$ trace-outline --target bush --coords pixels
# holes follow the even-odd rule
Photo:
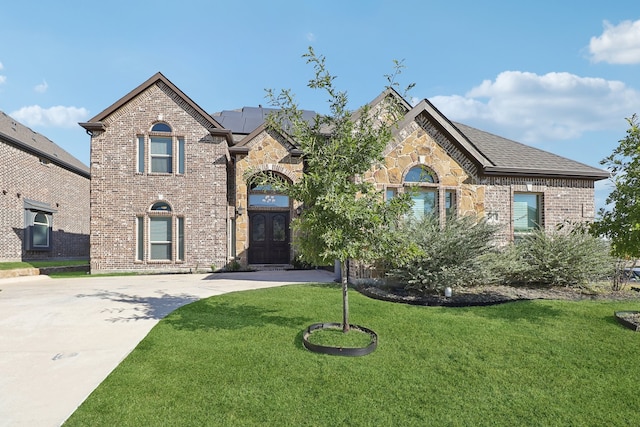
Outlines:
[[[486,258],[491,277],[499,283],[502,276],[502,283],[518,285],[526,285],[549,286],[553,285],[566,286],[581,286],[593,281],[611,277],[615,264],[609,253],[608,243],[590,235],[582,229],[575,229],[568,232],[562,231],[550,232],[536,231],[522,240],[503,249],[497,257]]]
[[[484,282],[486,275],[481,255],[493,251],[492,242],[497,232],[497,227],[469,216],[449,219],[443,227],[434,216],[428,216],[421,220],[408,220],[400,227],[399,236],[405,247],[412,248],[399,257],[388,260],[391,268],[388,274],[392,280],[405,284],[405,289],[424,294],[442,293],[445,287],[457,287],[475,285]]]

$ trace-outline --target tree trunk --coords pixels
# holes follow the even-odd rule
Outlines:
[[[341,265],[342,275],[341,279],[342,284],[343,306],[343,332],[346,333],[350,331],[349,322],[349,318],[348,295],[348,284],[349,276],[348,260],[341,260]]]

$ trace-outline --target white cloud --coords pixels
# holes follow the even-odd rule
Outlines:
[[[24,107],[9,114],[9,115],[25,125],[32,127],[38,126],[47,127],[56,127],[69,128],[76,127],[77,123],[87,119],[90,112],[84,108],[57,106],[46,108],[35,105]]]
[[[48,86],[47,82],[43,80],[43,82],[42,83],[37,85],[34,87],[34,91],[38,92],[39,93],[43,93],[47,91],[48,87]]]
[[[527,72],[507,71],[499,74],[494,81],[486,80],[463,96],[435,96],[429,100],[450,119],[463,122],[486,129],[500,128],[503,135],[525,142],[533,142],[572,139],[580,136],[585,132],[619,129],[622,119],[640,111],[640,92],[627,87],[621,82],[598,78],[582,77],[568,73],[550,73],[542,75]]]
[[[600,36],[590,38],[589,51],[591,55],[591,60],[595,62],[605,62],[615,64],[633,64],[640,63],[640,20],[634,22],[627,20],[615,26],[606,21],[604,23],[604,31]]]

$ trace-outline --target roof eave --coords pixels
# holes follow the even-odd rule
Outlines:
[[[537,178],[559,178],[582,179],[597,181],[611,177],[607,171],[595,171],[591,173],[583,171],[564,171],[535,169],[517,168],[495,167],[485,167],[483,170],[483,174],[489,176],[513,176]]]
[[[78,123],[80,126],[84,128],[87,132],[87,133],[91,133],[97,131],[105,131],[106,127],[103,122],[97,121],[99,122],[82,122]]]

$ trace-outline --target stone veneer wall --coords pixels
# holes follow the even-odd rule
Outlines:
[[[404,176],[413,166],[424,165],[437,174],[438,184],[433,187],[439,188],[439,207],[444,205],[444,190],[456,190],[457,211],[462,215],[475,214],[479,216],[484,216],[484,208],[485,186],[477,184],[470,171],[466,170],[455,159],[457,153],[448,152],[429,134],[418,123],[414,122],[399,132],[397,137],[390,143],[384,153],[384,163],[373,167],[363,178],[368,181],[376,184],[377,188],[381,190],[389,187],[402,189]],[[452,144],[449,149],[454,150]],[[440,213],[444,215],[442,208]]]
[[[280,136],[265,130],[257,135],[246,145],[249,149],[248,154],[236,154],[234,165],[235,192],[230,198],[232,203],[236,208],[242,206],[244,213],[235,217],[235,247],[237,260],[243,265],[247,265],[248,261],[247,251],[249,242],[249,229],[247,209],[248,205],[248,192],[247,177],[256,173],[268,171],[274,171],[285,177],[290,181],[294,182],[301,176],[303,168],[303,162],[301,157],[291,155],[289,150],[295,147],[283,140]],[[297,202],[292,201],[291,212],[291,219],[295,218],[293,213],[298,206]]]
[[[0,261],[13,261],[60,258],[89,258],[89,179],[53,163],[42,164],[39,157],[0,140],[0,158],[2,162],[0,169]],[[24,223],[24,199],[29,199],[48,204],[57,212],[53,214],[52,235],[52,249],[48,251],[23,251]]]
[[[91,190],[91,272],[146,270],[150,271],[192,271],[222,268],[227,262],[227,225],[228,213],[227,190],[227,144],[223,137],[212,137],[208,129],[211,125],[168,87],[161,83],[150,87],[104,120],[106,132],[94,132],[92,139],[91,162],[92,173]],[[160,200],[167,202],[173,208],[170,215],[184,217],[184,261],[177,261],[173,252],[173,261],[136,261],[136,217],[145,217],[145,238],[146,258],[148,258],[148,220],[145,216],[153,204]],[[185,139],[185,175],[149,173],[149,149],[148,138],[146,148],[145,173],[136,173],[137,135],[146,135],[156,121],[163,121],[171,126],[174,134]]]

